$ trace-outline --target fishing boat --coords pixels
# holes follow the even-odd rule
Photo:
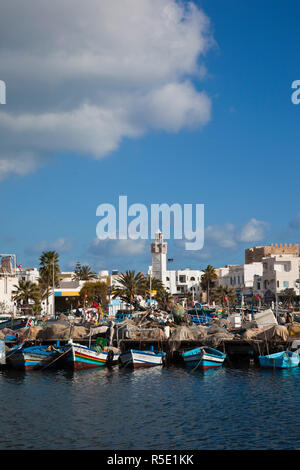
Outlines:
[[[120,355],[120,364],[123,366],[136,368],[147,367],[159,366],[163,365],[163,361],[165,356],[165,352],[157,352],[152,349],[145,351],[135,350],[131,349],[131,350],[126,351]]]
[[[66,360],[68,365],[72,366],[73,370],[79,370],[95,368],[107,365],[111,366],[117,364],[120,355],[119,352],[114,352],[112,348],[106,347],[102,348],[98,346],[94,348],[89,347],[79,344],[73,343],[71,339],[68,344],[69,348],[69,352],[66,356]]]
[[[64,348],[59,347],[59,345],[55,346],[49,345],[43,346],[33,346],[24,348],[16,346],[15,348],[10,350],[7,355],[7,364],[16,369],[26,371],[38,370],[44,367],[49,366],[59,358],[64,352]]]
[[[0,321],[0,330],[7,328],[11,330],[17,330],[23,328],[27,325],[28,319],[28,318],[23,316],[21,317],[12,319],[6,316],[7,317],[3,317]]]
[[[186,365],[191,366],[198,367],[203,370],[205,370],[222,366],[223,363],[227,355],[213,348],[203,346],[183,353],[182,356]]]
[[[259,356],[259,363],[262,368],[275,368],[282,369],[298,367],[300,359],[299,354],[288,350],[273,354],[263,356]]]

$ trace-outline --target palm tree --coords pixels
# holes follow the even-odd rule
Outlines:
[[[150,290],[152,291],[156,291],[156,293],[165,290],[163,282],[159,279],[152,277],[148,276],[145,280],[145,290],[143,296],[144,298],[150,297]]]
[[[30,281],[20,281],[18,285],[14,285],[15,289],[12,291],[13,299],[17,301],[19,305],[22,305],[22,309],[26,311],[32,310],[32,307],[30,305],[30,300],[37,304],[39,303],[39,297],[40,293],[38,284],[34,283]]]
[[[213,292],[213,299],[218,302],[220,302],[223,306],[227,304],[229,307],[229,303],[232,303],[236,301],[236,297],[235,290],[225,285],[221,285],[217,287],[216,287]]]
[[[136,274],[134,270],[130,271],[127,270],[126,272],[121,274],[116,277],[117,285],[113,287],[112,294],[113,298],[119,298],[130,305],[134,305],[135,300],[138,295],[144,296],[146,288],[146,279],[144,275],[140,272]]]
[[[83,280],[88,281],[96,278],[97,277],[95,272],[91,271],[91,270],[90,266],[86,265],[82,265],[78,262],[76,265],[74,272],[73,280]]]
[[[193,305],[193,293],[191,292],[186,292],[184,296],[184,298],[185,298],[187,302],[187,306],[189,305]]]
[[[162,310],[168,311],[170,309],[174,302],[174,300],[171,294],[165,289],[160,289],[155,296],[155,300],[157,300],[158,304]]]
[[[288,306],[293,305],[293,301],[297,298],[295,290],[292,288],[286,288],[284,293],[282,297],[286,302]]]
[[[59,275],[60,271],[59,262],[59,254],[54,251],[50,251],[46,252],[43,252],[39,260],[40,262],[40,285],[50,293],[50,286],[55,287],[59,286]],[[49,296],[47,296],[47,311],[48,313],[49,300]]]
[[[213,267],[214,266],[208,265],[204,272],[204,273],[201,278],[200,284],[202,289],[206,290],[207,296],[207,301],[208,305],[210,301],[209,292],[210,294],[210,289],[213,285],[213,281],[217,279],[218,275]]]

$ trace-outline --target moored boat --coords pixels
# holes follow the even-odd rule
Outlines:
[[[59,347],[55,347],[51,345],[49,346],[33,346],[24,348],[20,348],[16,347],[14,351],[12,348],[11,353],[7,353],[7,364],[11,366],[16,369],[20,370],[29,371],[42,369],[43,367],[48,366],[55,361],[64,353],[64,349]]]
[[[205,370],[222,366],[223,363],[227,355],[213,348],[209,347],[203,346],[183,353],[182,356],[186,365],[196,367]]]
[[[259,363],[262,368],[275,368],[282,369],[298,367],[299,366],[300,356],[296,353],[288,350],[286,351],[280,352],[268,355],[263,356],[259,356]]]
[[[145,351],[135,350],[131,349],[131,350],[126,351],[120,355],[120,364],[123,366],[137,368],[146,367],[150,367],[163,365],[163,359],[165,356],[165,352],[157,352],[153,350],[149,350]]]
[[[78,370],[95,368],[107,365],[113,365],[117,364],[119,357],[119,352],[115,352],[112,348],[106,347],[103,349],[99,347],[93,348],[88,347],[83,345],[74,343],[71,340],[68,345],[70,349],[66,357],[67,364],[71,366],[74,370]]]

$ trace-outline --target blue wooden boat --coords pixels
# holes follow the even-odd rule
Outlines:
[[[222,366],[223,363],[227,355],[213,348],[204,346],[186,352],[182,354],[184,360],[186,365],[196,367],[205,370]]]
[[[210,323],[212,320],[212,315],[203,310],[199,309],[191,309],[187,311],[188,317],[189,315],[189,320],[193,323],[197,324],[201,324]]]
[[[259,356],[259,363],[262,368],[276,368],[281,369],[298,367],[300,359],[300,356],[296,353],[287,350],[285,351],[269,355]]]
[[[11,353],[7,355],[7,364],[16,369],[26,371],[30,371],[34,370],[41,369],[45,366],[50,365],[54,361],[60,357],[65,351],[65,349],[59,346],[46,346],[36,346],[21,348],[16,347],[16,350],[11,350]]]

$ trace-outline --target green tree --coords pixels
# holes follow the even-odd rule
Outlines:
[[[206,291],[207,295],[207,302],[209,305],[210,301],[210,290],[213,286],[213,281],[215,281],[218,277],[216,272],[212,265],[208,265],[204,272],[204,273],[201,278],[200,284],[202,289]]]
[[[130,305],[134,305],[137,296],[141,296],[144,297],[147,290],[147,280],[145,276],[140,272],[136,274],[134,270],[130,271],[127,270],[126,272],[121,274],[116,277],[117,285],[113,286],[112,294],[113,298],[119,298],[123,301]]]
[[[35,305],[39,305],[39,297],[40,293],[38,284],[34,283],[30,281],[20,281],[18,285],[14,285],[14,289],[12,292],[14,301],[15,299],[19,306],[26,314],[30,314],[32,311],[32,303],[29,301],[33,301]]]
[[[98,282],[85,282],[81,289],[79,294],[79,298],[81,305],[84,305],[84,301],[86,304],[86,306],[90,306],[93,301],[100,302],[100,297],[102,305],[108,302],[108,287],[106,283],[100,281]]]
[[[287,304],[289,307],[292,303],[292,306],[297,297],[295,290],[292,288],[287,288],[284,293],[282,297],[283,299]]]
[[[81,280],[88,281],[96,278],[97,277],[96,273],[91,270],[90,266],[86,265],[82,265],[78,262],[75,267],[73,279],[76,280]]]
[[[213,300],[222,304],[222,306],[228,305],[228,307],[230,303],[235,303],[237,299],[236,297],[235,290],[225,285],[220,285],[213,290],[212,295]]]
[[[158,306],[163,310],[165,311],[169,311],[172,307],[174,303],[174,299],[170,293],[165,289],[161,289],[157,291],[157,293],[154,298],[158,302]]]
[[[164,286],[163,282],[159,279],[153,277],[147,276],[147,278],[145,278],[145,289],[143,294],[143,298],[150,298],[150,290],[152,291],[156,291],[156,293],[158,293],[160,291],[164,291]],[[152,293],[152,297],[155,295],[157,295]]]

